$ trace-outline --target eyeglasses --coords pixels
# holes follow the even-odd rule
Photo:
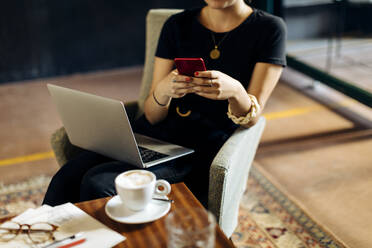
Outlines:
[[[35,244],[39,244],[51,240],[55,240],[53,234],[58,228],[58,226],[48,223],[35,223],[30,225],[28,224],[22,224],[15,222],[11,221],[7,221],[0,225],[0,241],[4,241],[7,242],[15,238],[18,234],[22,233],[26,233],[31,241]]]

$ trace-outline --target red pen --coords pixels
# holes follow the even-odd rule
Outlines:
[[[86,239],[84,238],[79,240],[63,245],[57,247],[60,248],[67,248],[72,247],[76,245],[80,244],[86,241]]]

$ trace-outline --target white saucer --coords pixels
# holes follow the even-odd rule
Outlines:
[[[112,219],[118,222],[130,224],[140,224],[144,223],[151,222],[160,218],[167,214],[171,207],[171,203],[157,200],[153,200],[148,204],[144,210],[140,211],[134,211],[130,210],[123,205],[120,198],[117,194],[107,202],[105,207],[105,211],[108,216]],[[165,196],[161,197],[157,196],[155,197],[160,198],[169,199]]]

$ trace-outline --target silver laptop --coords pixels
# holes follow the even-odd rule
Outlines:
[[[75,145],[98,153],[117,160],[126,162],[141,168],[146,168],[192,153],[193,150],[142,135],[133,133],[123,102],[54,85],[48,84],[47,86],[58,111],[71,143]]]

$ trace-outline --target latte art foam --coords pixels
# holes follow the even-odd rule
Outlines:
[[[121,176],[120,183],[122,185],[126,187],[137,187],[149,184],[153,179],[151,175],[147,173],[135,172],[131,173],[129,173]]]

